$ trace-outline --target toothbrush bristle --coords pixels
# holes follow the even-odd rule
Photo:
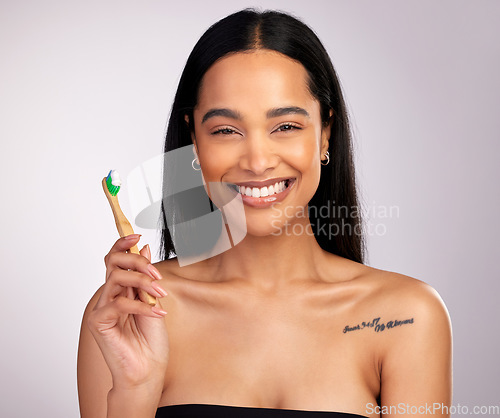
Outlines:
[[[120,186],[114,186],[112,183],[111,174],[113,170],[110,170],[110,171],[106,179],[106,184],[109,192],[112,196],[116,196],[120,189]]]

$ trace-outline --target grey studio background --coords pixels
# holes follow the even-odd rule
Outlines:
[[[353,122],[356,144],[356,163],[364,203],[371,208],[398,206],[389,218],[373,212],[369,222],[382,228],[369,235],[369,265],[398,272],[429,282],[443,297],[452,318],[454,338],[454,405],[499,405],[500,369],[498,242],[499,231],[499,145],[500,3],[496,1],[292,1],[233,2],[95,1],[80,2],[57,0],[12,2],[0,1],[0,57],[1,253],[2,267],[0,407],[1,417],[77,417],[76,356],[81,316],[89,298],[104,280],[104,257],[118,235],[99,181],[114,167],[125,177],[138,164],[162,152],[163,134],[177,82],[188,55],[200,35],[215,21],[243,7],[279,8],[297,15],[315,30],[329,52],[343,84]],[[159,240],[154,232],[135,228],[152,247],[156,253]],[[120,195],[123,209],[128,214],[127,194]]]

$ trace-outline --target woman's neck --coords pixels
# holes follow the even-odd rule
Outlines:
[[[229,250],[207,260],[214,277],[219,281],[234,280],[241,280],[262,288],[273,288],[282,284],[286,284],[295,279],[314,279],[321,275],[321,270],[325,265],[327,254],[319,245],[311,230],[308,218],[303,219],[299,228],[282,229],[280,234],[272,234],[264,236],[259,236],[247,234],[243,240]],[[295,231],[301,231],[301,233],[292,233]]]

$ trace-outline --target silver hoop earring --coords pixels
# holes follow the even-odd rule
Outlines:
[[[326,163],[323,163],[323,161],[320,161],[321,165],[325,165],[324,166],[328,165],[330,161],[329,152],[328,150],[325,154],[326,159],[327,159]]]
[[[193,159],[192,164],[192,168],[196,171],[200,171],[201,169],[201,164],[200,166],[199,162],[197,162],[197,157]],[[199,166],[199,168],[196,168],[194,164],[195,164],[195,161]]]

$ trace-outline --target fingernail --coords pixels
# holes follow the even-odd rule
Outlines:
[[[151,310],[155,313],[159,315],[163,315],[162,316],[167,314],[167,312],[155,306],[156,307],[152,307]]]
[[[148,257],[147,257],[150,261],[151,257],[151,253],[150,249],[149,244],[146,244],[144,247],[146,250]]]
[[[131,234],[129,235],[125,237],[123,237],[127,240],[133,240],[137,239],[141,237],[141,234]]]
[[[163,297],[167,296],[169,294],[156,282],[152,282],[151,285],[155,291],[156,291]]]
[[[149,272],[150,272],[153,277],[157,280],[162,280],[162,277],[159,271],[151,264],[150,263],[147,267]]]

